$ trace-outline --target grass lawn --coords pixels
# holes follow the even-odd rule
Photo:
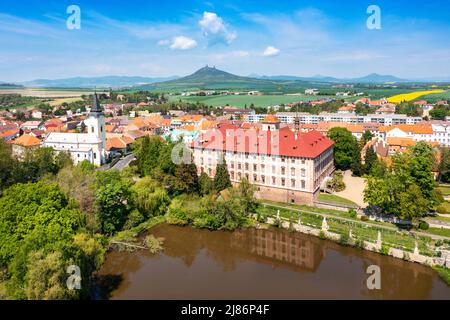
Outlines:
[[[437,209],[437,210],[439,213],[448,214],[450,213],[450,202],[446,201],[445,201],[441,204],[440,204],[438,208]]]
[[[429,233],[432,234],[442,236],[450,237],[450,229],[440,228],[430,228],[426,230],[421,230],[421,232]]]
[[[335,96],[315,96],[303,95],[299,96],[279,95],[264,95],[260,96],[242,95],[221,95],[219,96],[190,96],[186,97],[178,96],[170,96],[169,102],[175,102],[180,100],[193,103],[198,102],[213,106],[223,106],[227,105],[243,108],[246,106],[249,107],[252,103],[258,107],[264,107],[274,105],[284,104],[302,101],[307,101],[325,98],[335,98]]]
[[[434,216],[436,217],[430,217],[427,219],[432,220],[436,220],[445,222],[450,223],[450,217],[438,216]]]
[[[358,205],[352,201],[348,199],[335,195],[323,193],[322,193],[318,196],[318,200],[321,201],[345,205],[358,207]]]
[[[450,186],[442,185],[441,185],[437,188],[439,189],[443,196],[447,196],[450,195]]]
[[[450,269],[440,266],[436,266],[432,268],[437,271],[440,277],[450,286]]]

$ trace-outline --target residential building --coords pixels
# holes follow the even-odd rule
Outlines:
[[[324,112],[317,115],[308,113],[284,112],[279,112],[275,114],[280,120],[281,123],[294,123],[295,119],[298,117],[300,123],[305,124],[317,124],[321,122],[341,122],[357,124],[372,123],[378,123],[384,125],[413,124],[423,121],[421,117],[408,117],[407,115],[397,114],[390,114],[386,115],[376,114],[369,114],[365,116],[352,113],[326,113]],[[260,122],[268,115],[266,114],[253,114],[251,115],[244,115],[244,121],[253,123]]]
[[[12,154],[19,159],[23,159],[27,150],[33,149],[38,147],[41,145],[42,141],[34,136],[30,134],[23,134],[23,135],[16,139],[11,142],[12,144]]]

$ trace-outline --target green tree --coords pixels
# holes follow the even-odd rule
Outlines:
[[[206,173],[202,171],[199,177],[199,182],[200,194],[202,195],[206,195],[211,193],[214,192],[214,182]]]
[[[373,134],[370,131],[366,130],[365,131],[362,136],[361,139],[361,147],[362,147],[373,138]]]
[[[399,198],[399,217],[403,219],[413,219],[425,216],[429,213],[429,202],[424,198],[423,194],[418,186],[413,184],[408,187],[406,191],[400,193]]]
[[[51,180],[56,180],[56,182],[65,194],[76,202],[78,209],[87,215],[87,223],[86,227],[92,232],[98,231],[99,227],[95,217],[95,201],[96,197],[95,182],[95,173],[88,168],[87,164],[80,162],[77,166],[73,167],[69,166],[61,169],[55,177],[50,177]]]
[[[359,146],[355,137],[346,128],[336,127],[328,130],[328,137],[334,141],[334,157],[335,165],[338,170],[347,170],[351,168],[354,163],[358,163],[360,161]]]
[[[135,204],[136,208],[143,216],[146,219],[153,216],[162,215],[166,213],[167,208],[170,203],[170,199],[165,189],[160,186],[155,180],[150,177],[144,177],[135,183],[131,188],[133,195],[133,203]]]
[[[12,151],[10,145],[6,144],[1,138],[0,141],[0,196],[2,190],[13,183],[13,177],[12,173],[16,166],[16,162],[12,155]]]
[[[369,174],[372,170],[375,164],[378,160],[377,154],[375,152],[372,147],[368,147],[366,150],[365,157],[364,169],[364,173]]]
[[[15,180],[21,182],[35,182],[43,177],[48,174],[55,175],[62,167],[60,166],[67,164],[64,157],[58,158],[53,148],[47,147],[38,148],[27,150],[25,154],[24,159],[17,168],[17,170],[14,174],[16,175]]]
[[[450,183],[450,148],[446,147],[440,147],[439,152],[440,150],[440,161],[438,165],[439,175],[439,181],[446,183]]]
[[[183,163],[177,166],[175,172],[174,189],[177,194],[186,193],[199,193],[199,182],[198,178],[196,165],[191,160],[191,163]]]
[[[448,106],[436,106],[436,107],[432,109],[429,113],[429,114],[433,119],[438,120],[445,120],[445,117],[449,115],[450,114]]]
[[[238,190],[238,194],[237,195],[232,192],[232,198],[234,195],[234,197],[238,196],[240,199],[244,207],[245,212],[248,213],[255,212],[256,209],[258,205],[258,202],[255,196],[256,188],[256,187],[249,182],[246,178],[243,178],[240,183]]]
[[[219,192],[232,186],[225,159],[222,156],[222,160],[220,164],[219,162],[216,167],[216,173],[214,179],[214,186],[216,191]]]
[[[0,236],[0,264],[7,264],[16,253],[24,240],[37,230],[46,230],[48,234],[52,234],[49,230],[55,230],[55,234],[59,237],[69,237],[80,227],[84,225],[84,215],[81,214],[70,205],[68,197],[62,192],[56,184],[50,184],[42,182],[36,182],[38,183],[16,184],[5,190],[3,195],[0,199]]]
[[[50,253],[46,255],[43,250],[40,250],[30,253],[27,268],[27,273],[25,279],[25,292],[27,299],[34,300],[62,300],[73,299],[77,297],[77,290],[68,290],[66,283],[67,276],[66,271],[68,264],[64,261],[62,253],[58,251]]]
[[[97,172],[96,181],[96,217],[100,225],[101,231],[107,234],[112,234],[121,229],[126,221],[131,210],[130,206],[131,196],[130,185],[131,187],[131,181],[127,177],[123,177],[121,173],[117,170],[110,170],[108,171],[101,171]]]

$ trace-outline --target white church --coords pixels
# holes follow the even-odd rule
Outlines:
[[[62,133],[52,132],[44,139],[43,146],[46,147],[51,147],[57,151],[69,152],[73,160],[74,164],[86,160],[98,166],[104,164],[106,159],[106,154],[105,150],[106,146],[106,142],[105,121],[103,113],[98,100],[97,94],[95,92],[93,100],[93,105],[84,123],[87,129],[87,133]]]

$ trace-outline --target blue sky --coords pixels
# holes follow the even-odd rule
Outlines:
[[[311,76],[319,74],[340,77],[355,77],[371,73],[392,74],[403,78],[450,77],[450,1],[376,0],[322,1],[304,0],[293,1],[273,0],[206,1],[184,0],[171,1],[131,0],[126,1],[46,0],[1,0],[0,8],[0,81],[22,81],[40,78],[60,78],[78,76],[126,75],[157,76],[186,75],[207,64],[240,75],[250,74]],[[69,5],[78,5],[81,10],[81,30],[70,30],[65,26],[68,15],[65,11]],[[381,10],[381,30],[369,30],[366,26],[368,5],[377,4]]]

